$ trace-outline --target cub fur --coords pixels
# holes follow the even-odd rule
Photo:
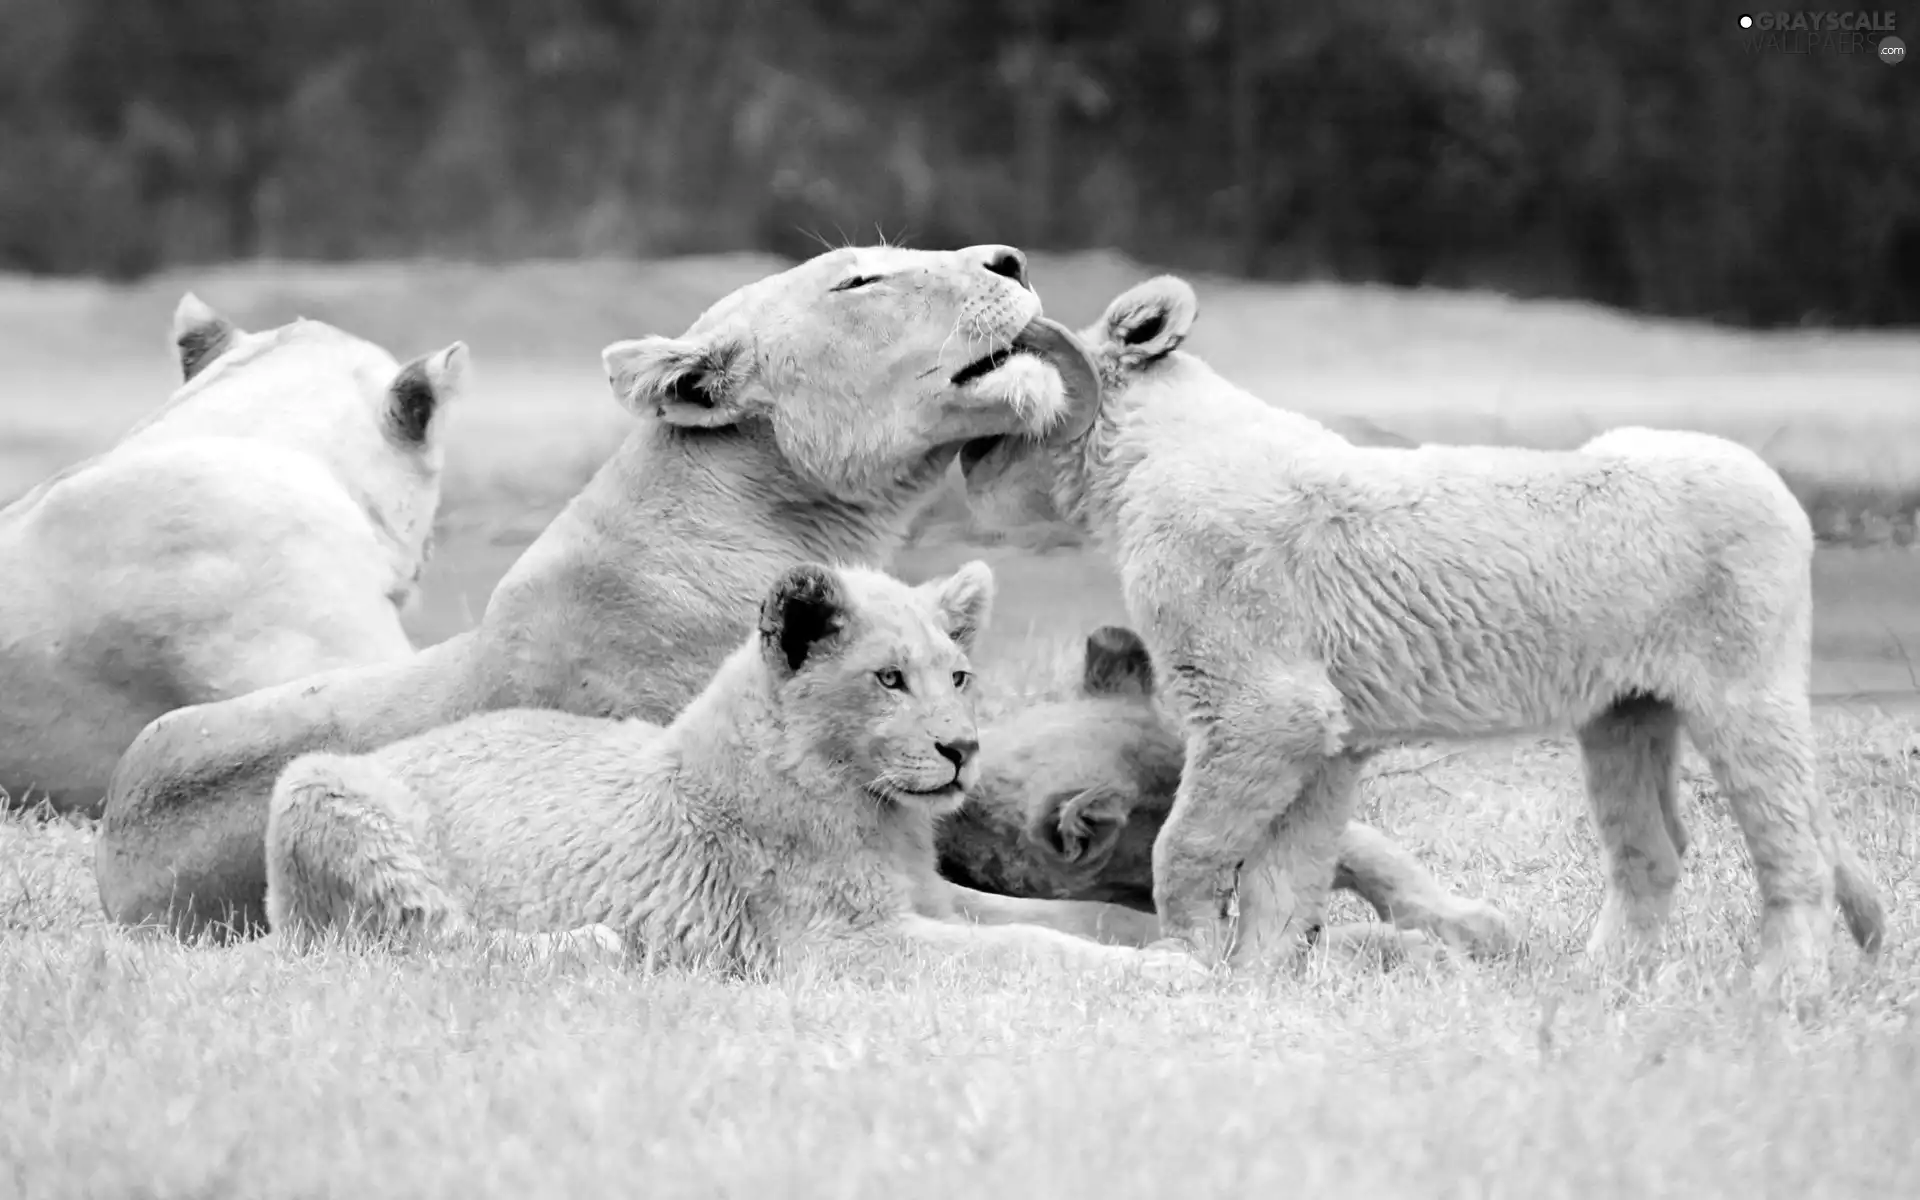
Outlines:
[[[171,709],[215,701],[328,669],[401,659],[413,650],[400,622],[428,555],[442,469],[441,411],[464,390],[468,352],[460,342],[401,366],[382,348],[319,321],[301,320],[264,332],[246,332],[188,293],[173,314],[173,343],[183,382],[170,400],[103,453],[57,474],[0,512],[0,772],[0,803],[48,800],[56,810],[97,813],[116,760],[145,724]]]
[[[763,598],[757,630],[723,662],[709,685],[665,728],[545,710],[503,710],[476,716],[361,756],[313,753],[291,762],[273,788],[266,834],[267,910],[274,928],[297,945],[325,930],[432,936],[472,930],[549,935],[605,925],[629,951],[661,963],[758,973],[813,955],[858,957],[892,942],[944,953],[988,953],[1088,968],[1144,963],[1155,956],[1027,924],[971,925],[934,865],[934,822],[963,801],[980,768],[968,651],[988,617],[994,580],[978,561],[916,589],[875,571],[804,564],[784,571]],[[1166,956],[1180,970],[1203,975],[1189,956]]]
[[[307,751],[363,752],[481,711],[522,706],[666,722],[696,695],[750,628],[766,581],[796,561],[886,563],[966,440],[1002,433],[1073,435],[1089,420],[1097,384],[1085,354],[1067,331],[1044,318],[1018,250],[987,246],[941,252],[875,247],[834,250],[721,297],[680,337],[649,337],[610,345],[603,356],[615,396],[639,418],[634,431],[497,585],[476,628],[393,664],[341,670],[162,716],[140,734],[116,768],[97,846],[96,877],[109,916],[125,923],[157,922],[183,934],[256,930],[264,916],[263,836],[272,781],[287,760]]]
[[[1816,787],[1809,697],[1811,528],[1778,475],[1748,449],[1711,435],[1630,428],[1605,433],[1573,452],[1437,445],[1403,448],[1357,447],[1313,420],[1267,406],[1179,348],[1197,311],[1191,287],[1165,276],[1123,293],[1083,335],[1103,375],[1104,401],[1090,431],[1055,448],[1003,437],[974,444],[961,457],[974,496],[1042,496],[1096,539],[1117,563],[1131,617],[1169,676],[1167,692],[1187,734],[1186,772],[1154,855],[1155,897],[1165,931],[1207,958],[1274,947],[1319,919],[1359,766],[1378,748],[1409,737],[1465,737],[1563,727],[1577,731],[1607,872],[1606,898],[1588,949],[1596,958],[1651,949],[1670,911],[1686,841],[1675,780],[1682,727],[1706,757],[1748,841],[1762,905],[1758,985],[1824,977],[1835,894],[1861,947],[1877,950],[1886,926],[1879,895]]]
[[[1156,703],[1153,666],[1144,642],[1130,629],[1105,625],[1086,638],[1078,688],[1066,698],[1022,708],[984,728],[980,782],[969,798],[937,831],[941,872],[946,878],[979,889],[1007,894],[1109,902],[1152,913],[1152,849],[1173,805],[1184,759],[1184,740]],[[1350,821],[1340,835],[1333,888],[1353,890],[1384,920],[1486,958],[1512,949],[1515,939],[1506,917],[1493,905],[1452,895],[1409,853],[1372,827]]]

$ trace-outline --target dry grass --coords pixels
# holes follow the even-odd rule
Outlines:
[[[1571,747],[1558,739],[1449,751],[1413,746],[1379,765],[1364,786],[1363,808],[1462,890],[1502,902],[1525,930],[1524,954],[1486,967],[1313,963],[1188,994],[906,961],[892,977],[856,982],[797,976],[755,985],[565,961],[543,965],[477,950],[413,956],[336,949],[300,959],[263,948],[189,948],[104,927],[90,886],[90,830],[80,823],[0,822],[0,1188],[24,1196],[968,1195],[1127,1196],[1288,1194],[1590,1196],[1901,1195],[1920,1189],[1911,1115],[1920,1096],[1914,860],[1920,760],[1910,726],[1881,715],[1823,714],[1823,782],[1893,900],[1893,945],[1877,966],[1838,949],[1836,991],[1821,1011],[1789,1020],[1753,1006],[1744,993],[1754,894],[1744,855],[1697,761],[1686,768],[1696,840],[1665,974],[1638,992],[1588,974],[1577,955],[1599,888]],[[1074,646],[1055,641],[1004,647],[996,705],[1047,694],[1064,679]]]

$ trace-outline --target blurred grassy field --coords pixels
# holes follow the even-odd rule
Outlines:
[[[0,820],[0,1197],[699,1195],[868,1196],[1629,1196],[1920,1195],[1912,1115],[1920,1101],[1920,957],[1915,935],[1920,744],[1908,719],[1849,705],[1822,711],[1822,783],[1890,898],[1893,936],[1877,967],[1840,948],[1838,988],[1826,1008],[1796,1023],[1754,1009],[1742,988],[1755,904],[1746,856],[1695,757],[1684,768],[1696,841],[1681,894],[1671,968],[1637,995],[1586,972],[1578,956],[1600,889],[1575,758],[1565,738],[1397,751],[1363,782],[1362,809],[1461,890],[1500,902],[1522,927],[1524,954],[1486,967],[1309,966],[1188,994],[918,962],[872,985],[798,977],[755,986],[459,951],[422,957],[207,949],[131,938],[105,926],[93,891],[89,824]],[[476,350],[476,395],[453,419],[445,529],[415,633],[431,641],[472,623],[498,575],[627,429],[600,376],[598,349],[616,337],[681,330],[709,299],[780,264],[741,257],[656,264],[196,271],[130,289],[0,280],[0,497],[107,443],[172,387],[166,318],[184,287],[258,327],[302,313],[335,321],[409,356],[462,337]],[[1567,445],[1623,419],[1706,428],[1747,439],[1790,470],[1897,491],[1920,481],[1920,409],[1905,403],[1920,355],[1912,337],[1752,336],[1631,320],[1590,308],[1329,287],[1270,289],[1202,279],[1198,351],[1277,403],[1373,421],[1406,437]],[[1002,594],[981,660],[992,706],[1056,693],[1088,628],[1122,616],[1110,571],[1082,551],[971,545],[949,504],[898,566],[918,578],[980,553],[996,564]],[[1911,551],[1823,551],[1819,565],[1819,688],[1827,693],[1916,688],[1902,645],[1920,649],[1920,575]],[[1080,324],[1147,270],[1112,258],[1038,259],[1034,275],[1053,314]]]

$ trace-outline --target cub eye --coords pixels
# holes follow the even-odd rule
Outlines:
[[[888,689],[903,692],[908,689],[903,675],[899,670],[890,668],[876,672],[876,677],[882,686]]]
[[[857,275],[848,278],[833,286],[830,290],[836,292],[852,290],[864,287],[879,281],[882,277],[874,275]]]
[[[969,671],[961,670],[957,670],[952,673],[953,685],[958,689],[964,690],[968,685],[973,675]]]

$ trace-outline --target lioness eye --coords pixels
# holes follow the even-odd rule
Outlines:
[[[906,682],[901,672],[896,669],[884,669],[875,674],[882,686],[891,690],[906,691]]]
[[[965,689],[971,678],[970,672],[963,670],[955,670],[952,675],[954,686],[958,689]]]
[[[845,291],[860,288],[879,281],[881,277],[872,275],[854,276],[844,280],[833,286],[832,291]]]

